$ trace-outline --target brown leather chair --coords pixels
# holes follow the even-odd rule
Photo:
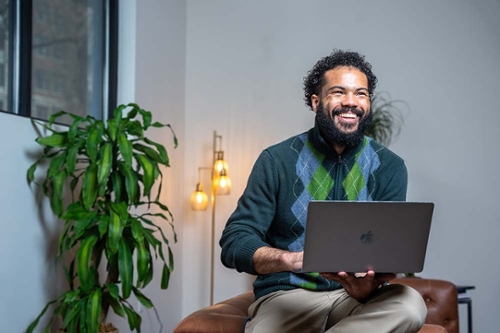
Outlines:
[[[415,278],[399,278],[390,282],[408,285],[421,293],[428,307],[428,314],[426,323],[418,333],[458,333],[458,304],[456,287],[451,283],[446,281],[438,280]],[[174,330],[174,333],[238,333],[243,332],[245,323],[248,317],[248,308],[254,300],[253,292],[249,291],[232,298],[202,309],[191,314],[181,321]]]

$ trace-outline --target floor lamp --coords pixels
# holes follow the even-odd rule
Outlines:
[[[220,149],[222,144],[222,136],[218,135],[216,131],[214,131],[213,138],[213,162],[212,167],[198,167],[198,182],[190,200],[191,209],[197,211],[205,211],[208,206],[208,196],[203,190],[203,185],[200,179],[201,172],[205,170],[210,170],[211,172],[211,227],[211,250],[210,273],[210,305],[213,305],[214,295],[214,263],[215,241],[215,217],[216,195],[228,195],[231,190],[231,181],[228,175],[228,167],[227,163],[224,159],[224,152]]]

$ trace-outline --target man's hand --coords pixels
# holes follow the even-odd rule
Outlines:
[[[302,268],[303,252],[293,252],[267,247],[260,247],[254,254],[252,259],[255,271],[260,274],[267,274],[288,271],[297,271]]]
[[[379,288],[382,284],[395,278],[395,274],[390,273],[376,274],[373,270],[369,270],[365,273],[357,273],[354,275],[345,272],[331,273],[321,273],[322,276],[326,278],[340,283],[349,295],[361,303],[365,302],[375,290]]]

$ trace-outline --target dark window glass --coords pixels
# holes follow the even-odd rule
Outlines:
[[[47,119],[52,113],[63,110],[83,116],[91,115],[99,119],[104,119],[104,113],[115,107],[116,100],[117,22],[118,0],[0,0],[0,99],[2,110],[41,119]]]
[[[10,17],[10,0],[0,0],[0,103],[0,110],[6,110],[8,103],[9,105],[10,91],[10,87],[7,80],[7,76],[9,73],[9,68],[10,54],[9,49],[10,27],[11,20]]]

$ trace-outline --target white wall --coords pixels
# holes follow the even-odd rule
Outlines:
[[[0,306],[0,322],[4,331],[9,332],[22,332],[41,310],[47,301],[56,297],[64,280],[63,272],[60,270],[56,272],[54,266],[59,228],[50,211],[50,207],[47,200],[41,198],[40,193],[35,186],[29,187],[26,180],[26,172],[30,165],[35,161],[37,145],[35,141],[36,133],[29,119],[9,114],[0,113],[0,147],[1,155],[0,172],[2,185],[0,191],[2,218],[2,232],[0,232],[0,266],[2,270],[0,277],[0,284],[2,299]]]
[[[213,129],[221,133],[234,189],[230,197],[220,197],[216,209],[217,238],[243,189],[253,162],[263,148],[309,128],[313,123],[313,115],[304,105],[302,99],[302,78],[319,58],[328,54],[334,47],[359,51],[365,54],[379,78],[379,90],[389,91],[393,98],[408,102],[409,110],[405,110],[405,124],[399,140],[390,147],[406,160],[409,171],[409,200],[432,200],[436,206],[424,277],[447,279],[459,284],[474,284],[477,289],[472,292],[475,331],[488,332],[496,325],[494,314],[498,312],[500,262],[495,255],[500,249],[497,239],[500,229],[500,211],[498,198],[500,153],[496,143],[500,141],[500,135],[496,128],[500,122],[500,111],[496,99],[500,86],[499,2],[491,0],[478,2],[445,0],[412,2],[360,0],[355,3],[343,1],[227,1],[187,1],[186,105],[185,181],[194,189],[198,166],[211,164],[211,137]],[[209,232],[210,213],[189,213],[188,223],[184,225],[183,316],[208,304]],[[252,278],[223,268],[217,255],[215,297],[218,301],[250,288]]]
[[[180,0],[162,0],[148,1],[147,5],[135,0],[120,1],[120,34],[119,103],[137,102],[142,108],[153,112],[153,120],[166,124],[171,124],[179,141],[179,147],[174,150],[171,132],[166,128],[149,130],[148,137],[166,146],[172,166],[165,171],[161,200],[166,203],[173,215],[176,232],[179,237],[179,243],[173,244],[173,233],[167,223],[159,222],[173,247],[175,262],[175,268],[172,274],[168,289],[164,291],[159,288],[162,268],[161,259],[155,262],[155,277],[148,287],[144,290],[144,294],[152,300],[160,318],[161,325],[153,311],[139,307],[137,302],[131,304],[141,311],[143,332],[159,332],[161,327],[166,332],[171,332],[182,317],[180,303],[182,299],[182,239],[183,211],[187,207],[181,194],[184,189],[184,170],[183,155],[185,143],[184,121],[185,79],[185,46],[186,4]],[[115,316],[110,319],[123,332],[130,332],[127,321]]]

